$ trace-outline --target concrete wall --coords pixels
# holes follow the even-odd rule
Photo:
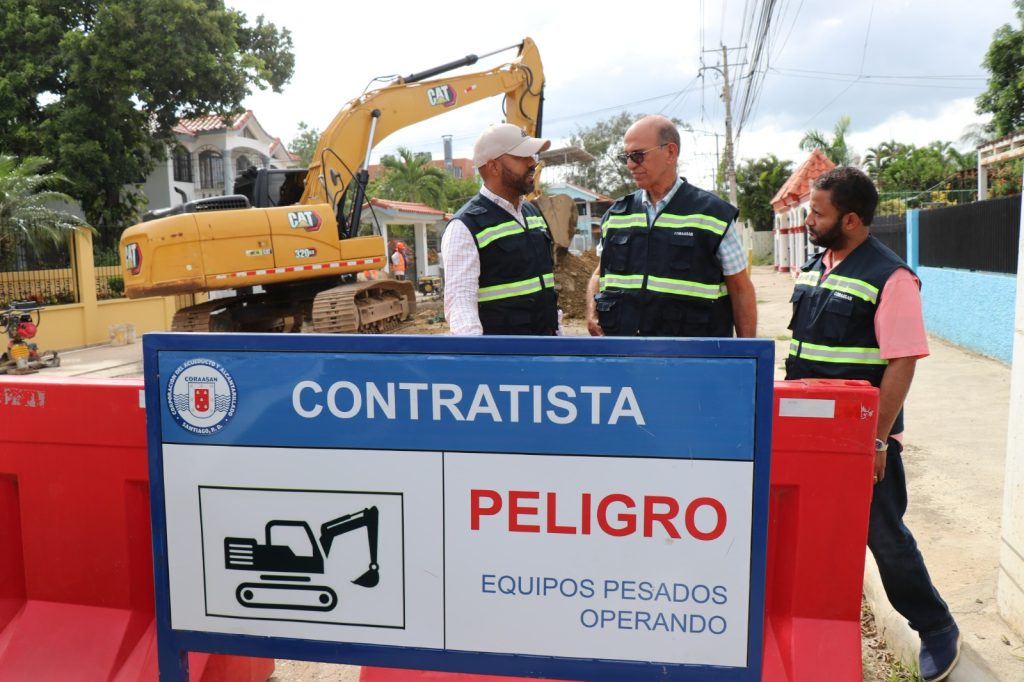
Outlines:
[[[774,248],[774,233],[771,231],[764,231],[756,232],[751,232],[752,240],[753,257],[756,259],[770,257]]]
[[[123,299],[97,300],[97,277],[93,259],[92,234],[85,230],[78,230],[74,237],[78,261],[75,269],[79,294],[79,303],[60,305],[48,305],[42,311],[37,335],[33,340],[41,350],[64,350],[109,342],[111,326],[132,323],[138,336],[148,331],[167,331],[177,307],[175,297],[157,297],[133,300]]]
[[[916,270],[922,281],[922,295],[926,328],[928,332],[963,347],[1009,364],[1012,358],[1016,291],[1016,276],[1009,274],[980,272],[920,266]]]

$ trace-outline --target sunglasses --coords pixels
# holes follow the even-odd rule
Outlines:
[[[644,161],[647,154],[652,151],[666,146],[669,143],[663,143],[645,150],[619,154],[616,157],[620,162],[624,164],[630,161],[640,166]]]

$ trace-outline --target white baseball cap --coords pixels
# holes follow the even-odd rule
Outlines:
[[[530,137],[520,127],[513,124],[496,124],[490,126],[481,133],[474,146],[473,157],[474,166],[478,168],[484,165],[489,161],[505,154],[523,157],[533,156],[549,148],[551,144],[549,140]]]

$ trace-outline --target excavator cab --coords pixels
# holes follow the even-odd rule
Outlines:
[[[266,208],[293,205],[297,203],[303,192],[307,172],[306,168],[292,169],[259,169],[252,166],[237,178],[234,185],[234,193],[248,198],[251,207]]]

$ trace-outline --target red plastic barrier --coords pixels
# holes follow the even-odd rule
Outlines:
[[[0,680],[157,680],[157,659],[145,424],[141,380],[90,381],[7,376],[0,378]],[[264,681],[274,672],[273,660],[189,653],[191,680]]]
[[[774,396],[772,462],[768,542],[764,674],[765,680],[862,680],[860,610],[867,532],[872,485],[878,392],[866,382],[831,380],[776,382]]]
[[[806,682],[862,680],[860,610],[873,467],[878,398],[876,389],[861,381],[809,380],[776,382],[774,393],[771,483],[767,559],[766,617],[762,679],[771,682]],[[508,682],[527,678],[516,678],[362,667],[360,682]]]

